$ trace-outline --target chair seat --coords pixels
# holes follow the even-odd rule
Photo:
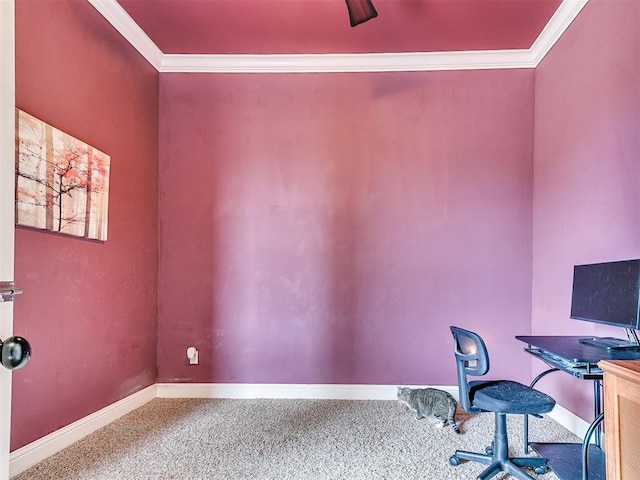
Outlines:
[[[555,400],[551,397],[537,390],[517,382],[502,380],[504,381],[486,382],[478,382],[469,390],[473,397],[472,404],[476,407],[486,411],[490,411],[509,414],[540,414],[549,412],[555,407]]]

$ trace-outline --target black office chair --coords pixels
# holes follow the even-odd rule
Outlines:
[[[521,468],[533,468],[537,474],[547,473],[546,459],[538,457],[508,457],[507,414],[537,415],[551,411],[555,405],[555,400],[549,396],[532,388],[517,382],[505,380],[491,381],[467,381],[467,376],[483,376],[490,370],[489,358],[485,343],[478,334],[451,325],[451,331],[454,338],[460,403],[468,413],[495,412],[495,429],[493,444],[485,449],[486,454],[457,450],[449,460],[451,465],[456,466],[464,460],[477,462],[490,465],[476,479],[486,480],[501,472],[505,472],[521,480],[534,480]]]

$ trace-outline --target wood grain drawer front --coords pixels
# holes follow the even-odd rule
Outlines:
[[[633,400],[622,396],[618,396],[618,403],[620,423],[619,428],[620,465],[620,472],[622,480],[635,480],[640,479],[640,458],[638,454],[640,451],[640,429],[638,428],[640,424],[640,404]]]
[[[607,480],[640,480],[640,361],[604,361],[599,363],[604,372],[605,445]]]

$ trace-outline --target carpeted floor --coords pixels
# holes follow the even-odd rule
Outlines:
[[[486,466],[468,462],[456,467],[449,466],[448,460],[456,448],[481,451],[491,442],[493,430],[493,414],[487,413],[471,416],[459,408],[457,418],[463,433],[458,435],[450,427],[438,428],[427,419],[417,420],[396,401],[196,399],[156,399],[15,477],[14,480],[223,480],[258,479],[263,480],[390,479],[407,480],[417,479],[438,480],[475,478]],[[575,442],[580,440],[553,420],[532,418],[530,422],[530,438],[537,441],[560,442]],[[510,448],[519,456],[522,452],[522,417],[509,417]],[[556,475],[550,472],[537,478],[557,480]]]

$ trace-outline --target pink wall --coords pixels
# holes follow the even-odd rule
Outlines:
[[[26,291],[15,304],[15,332],[27,337],[32,344],[33,356],[29,365],[13,374],[12,450],[98,410],[155,382],[156,374],[157,266],[157,129],[158,73],[85,1],[17,0],[16,5],[16,101],[18,107],[109,154],[111,158],[108,241],[102,243],[22,228],[16,230],[16,282]]]
[[[634,2],[591,1],[535,72],[528,70],[359,74],[235,75],[162,74],[158,93],[158,75],[85,1],[17,1],[17,104],[21,108],[112,155],[109,241],[99,243],[19,228],[16,233],[16,280],[26,291],[16,304],[15,331],[31,339],[35,355],[28,367],[14,374],[13,450],[155,382],[289,382],[294,383],[455,384],[449,325],[456,324],[481,331],[492,350],[493,376],[529,380],[530,360],[512,336],[523,333],[616,334],[606,329],[568,320],[571,268],[576,263],[640,256],[639,138],[640,84],[639,6]],[[590,418],[590,386],[566,377],[546,380],[560,404]],[[201,365],[188,367],[184,351],[190,344],[199,347]],[[160,304],[156,313],[158,253]]]
[[[640,39],[640,2],[591,0],[536,70],[536,81],[533,246],[533,304],[532,331],[536,334],[556,334],[624,336],[623,330],[569,319],[573,265],[578,264],[640,257]],[[564,376],[545,380],[558,402],[586,419],[592,418],[592,392],[590,383]],[[537,361],[533,366],[535,375],[543,368]]]
[[[493,374],[529,381],[530,361],[513,335],[530,332],[533,106],[533,70],[420,73],[247,75],[163,74],[160,79],[160,233],[158,382],[241,382],[385,384],[456,384],[449,324],[468,326],[484,334],[494,355]],[[190,344],[200,349],[200,366],[189,366],[184,352]]]

